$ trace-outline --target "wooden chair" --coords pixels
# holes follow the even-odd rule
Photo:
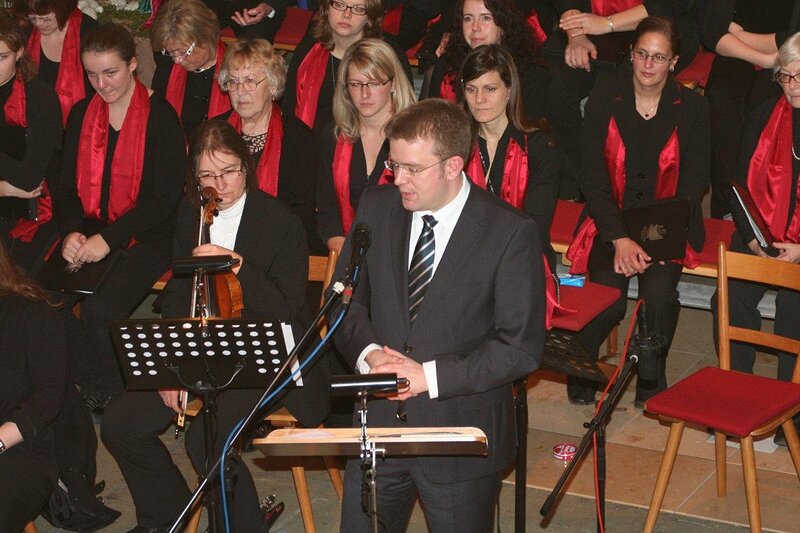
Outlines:
[[[298,457],[292,468],[292,474],[305,531],[311,533],[316,531],[303,457]],[[339,254],[335,251],[331,251],[327,257],[319,256],[309,256],[308,282],[321,282],[323,286],[323,293],[320,300],[320,306],[324,300],[324,290],[330,284]],[[334,458],[325,456],[323,459],[337,497],[341,502],[343,495],[343,482]],[[282,408],[264,418],[276,427],[294,427],[298,426],[298,421],[286,408]],[[197,506],[185,532],[189,533],[196,533],[200,515],[201,507]],[[200,400],[193,400],[187,409],[187,415],[194,416],[203,408]],[[320,332],[324,336],[326,332],[326,327],[323,323],[320,328]]]
[[[34,521],[32,521],[27,524],[26,524],[24,528],[23,533],[37,533],[37,529],[35,525]]]
[[[675,461],[685,423],[714,428],[715,434],[715,452],[718,496],[724,497],[726,492],[726,434],[740,439],[746,498],[751,531],[762,531],[753,438],[772,432],[779,426],[783,428],[794,465],[800,478],[800,443],[792,418],[800,409],[800,362],[796,361],[791,383],[730,370],[730,344],[732,340],[762,346],[800,356],[800,341],[768,333],[731,326],[729,322],[729,303],[728,280],[732,278],[800,290],[800,265],[726,251],[725,243],[720,243],[718,249],[718,286],[719,367],[706,367],[647,401],[644,408],[672,425],[670,430],[646,520],[645,533],[653,531]]]

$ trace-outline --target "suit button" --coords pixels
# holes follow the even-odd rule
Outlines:
[[[638,178],[640,179],[644,179],[645,177],[644,173],[640,172],[638,174]]]
[[[404,347],[404,352],[407,354],[411,353],[413,350],[412,346],[411,346],[407,344]]]
[[[643,194],[642,192],[637,192],[635,196],[638,199],[642,199],[644,195]]]

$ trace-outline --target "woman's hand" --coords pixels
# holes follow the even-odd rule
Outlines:
[[[775,258],[779,260],[794,263],[800,263],[800,244],[778,242],[774,242],[773,246],[780,250],[780,254]]]
[[[240,26],[247,26],[257,24],[267,16],[271,14],[274,10],[272,7],[267,4],[262,2],[253,8],[247,9],[246,8],[234,13],[230,18]]]
[[[42,194],[44,182],[42,181],[36,188],[31,191],[26,191],[14,186],[5,180],[0,180],[0,197],[14,197],[28,199],[38,198]]]
[[[110,253],[110,248],[104,239],[100,234],[96,234],[88,238],[87,238],[74,255],[74,262],[88,263],[100,261]]]
[[[590,41],[586,36],[579,36],[574,38],[570,38],[565,50],[564,56],[566,65],[572,68],[581,68],[588,72],[591,70],[590,63],[590,59],[597,59],[597,50],[595,44]]]
[[[239,260],[239,263],[231,269],[237,275],[244,259],[241,255],[232,250],[230,250],[220,246],[212,244],[204,244],[193,249],[192,254],[194,256],[230,255],[234,258]]]
[[[748,248],[756,255],[760,257],[765,257],[765,258],[769,257],[761,248],[758,244],[757,240],[753,238],[748,244]]]
[[[621,238],[613,241],[615,249],[614,263],[614,268],[615,272],[630,277],[636,274],[641,274],[651,265],[646,262],[652,259],[636,242],[629,238]]]
[[[88,240],[84,234],[78,232],[74,232],[67,235],[62,244],[62,257],[69,263],[76,263],[75,255],[80,247]]]
[[[179,414],[183,412],[183,405],[182,407],[179,400],[181,391],[180,389],[162,389],[157,391],[158,392],[164,404],[164,405],[168,407],[174,411]]]
[[[594,14],[581,12],[576,14],[565,16],[560,20],[559,25],[560,29],[566,32],[569,37],[575,37],[583,35],[600,35],[608,33],[612,31],[608,18]]]

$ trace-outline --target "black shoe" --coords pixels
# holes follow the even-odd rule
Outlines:
[[[284,511],[285,507],[284,502],[279,502],[265,511],[264,514],[264,520],[267,526],[268,531],[272,527]]]
[[[571,404],[582,406],[594,404],[595,400],[596,391],[594,390],[581,387],[569,388],[567,389],[568,395],[568,399]]]

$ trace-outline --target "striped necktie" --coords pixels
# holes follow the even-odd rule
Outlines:
[[[427,288],[433,276],[433,268],[435,252],[435,240],[433,227],[437,224],[437,220],[431,215],[424,215],[422,218],[424,225],[416,245],[415,250],[408,273],[409,311],[410,320],[412,325],[417,316]]]

